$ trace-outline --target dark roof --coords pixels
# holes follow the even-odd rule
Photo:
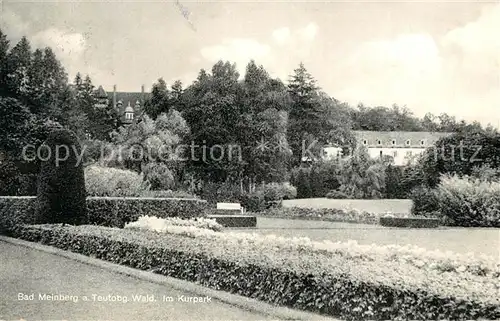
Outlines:
[[[130,104],[130,105],[134,110],[135,118],[142,114],[144,103],[150,96],[152,94],[144,92],[144,94],[140,92],[116,92],[116,102],[118,110],[119,115],[122,121],[126,121],[124,116],[126,107]],[[113,92],[108,92],[108,98],[113,102]],[[136,101],[139,101],[141,107],[137,108],[136,106]],[[118,107],[118,103],[121,101],[122,105]]]
[[[434,145],[439,139],[454,134],[449,132],[417,132],[395,131],[354,131],[354,135],[356,136],[358,142],[363,143],[366,139],[366,146],[377,147],[379,146],[384,147],[392,147],[396,146],[403,147],[422,147]],[[377,144],[379,140],[382,144]],[[395,144],[391,143],[395,140]]]

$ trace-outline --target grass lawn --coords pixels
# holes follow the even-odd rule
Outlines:
[[[431,250],[436,249],[461,253],[472,252],[476,254],[486,254],[491,256],[500,257],[500,230],[492,228],[452,228],[446,227],[434,229],[420,229],[388,228],[376,225],[371,225],[318,221],[300,220],[292,220],[257,217],[257,229],[239,229],[235,231],[248,232],[253,232],[265,234],[273,234],[286,237],[308,237],[314,240],[325,240],[340,241],[355,240],[362,244],[396,244],[400,245],[411,244]]]

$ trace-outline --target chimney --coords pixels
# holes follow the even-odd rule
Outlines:
[[[142,85],[141,86],[141,106],[143,106],[145,102],[145,88],[144,84]]]
[[[116,85],[113,85],[113,109],[116,109]]]

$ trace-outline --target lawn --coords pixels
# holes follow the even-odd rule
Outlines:
[[[476,254],[486,254],[491,256],[500,257],[500,230],[492,228],[452,228],[446,227],[434,229],[418,229],[388,228],[376,225],[372,225],[304,220],[292,220],[258,217],[256,229],[240,229],[236,231],[247,232],[254,232],[264,234],[272,234],[289,237],[308,237],[314,240],[326,240],[339,241],[356,240],[361,244],[370,244],[375,243],[380,245],[391,244],[405,245],[410,244],[431,250],[436,249],[461,253],[472,252]]]

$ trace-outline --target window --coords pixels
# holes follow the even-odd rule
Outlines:
[[[367,140],[363,140],[363,145],[367,145]]]
[[[406,144],[407,146],[411,145],[411,141],[408,139],[407,141],[406,139]]]
[[[423,139],[422,138],[421,143],[422,146],[425,145],[425,140]]]
[[[383,153],[381,149],[379,153],[380,157],[384,156],[383,155]]]
[[[133,120],[134,116],[134,114],[132,113],[127,112],[126,114],[125,112],[125,119],[129,120]]]
[[[382,145],[382,144],[381,140],[377,140],[377,145]]]
[[[392,145],[396,145],[396,141],[394,138],[392,141]]]
[[[412,151],[407,151],[406,155],[407,153],[407,156],[412,156]]]
[[[393,153],[392,153],[394,158],[398,157],[397,156],[397,151],[393,151]]]

